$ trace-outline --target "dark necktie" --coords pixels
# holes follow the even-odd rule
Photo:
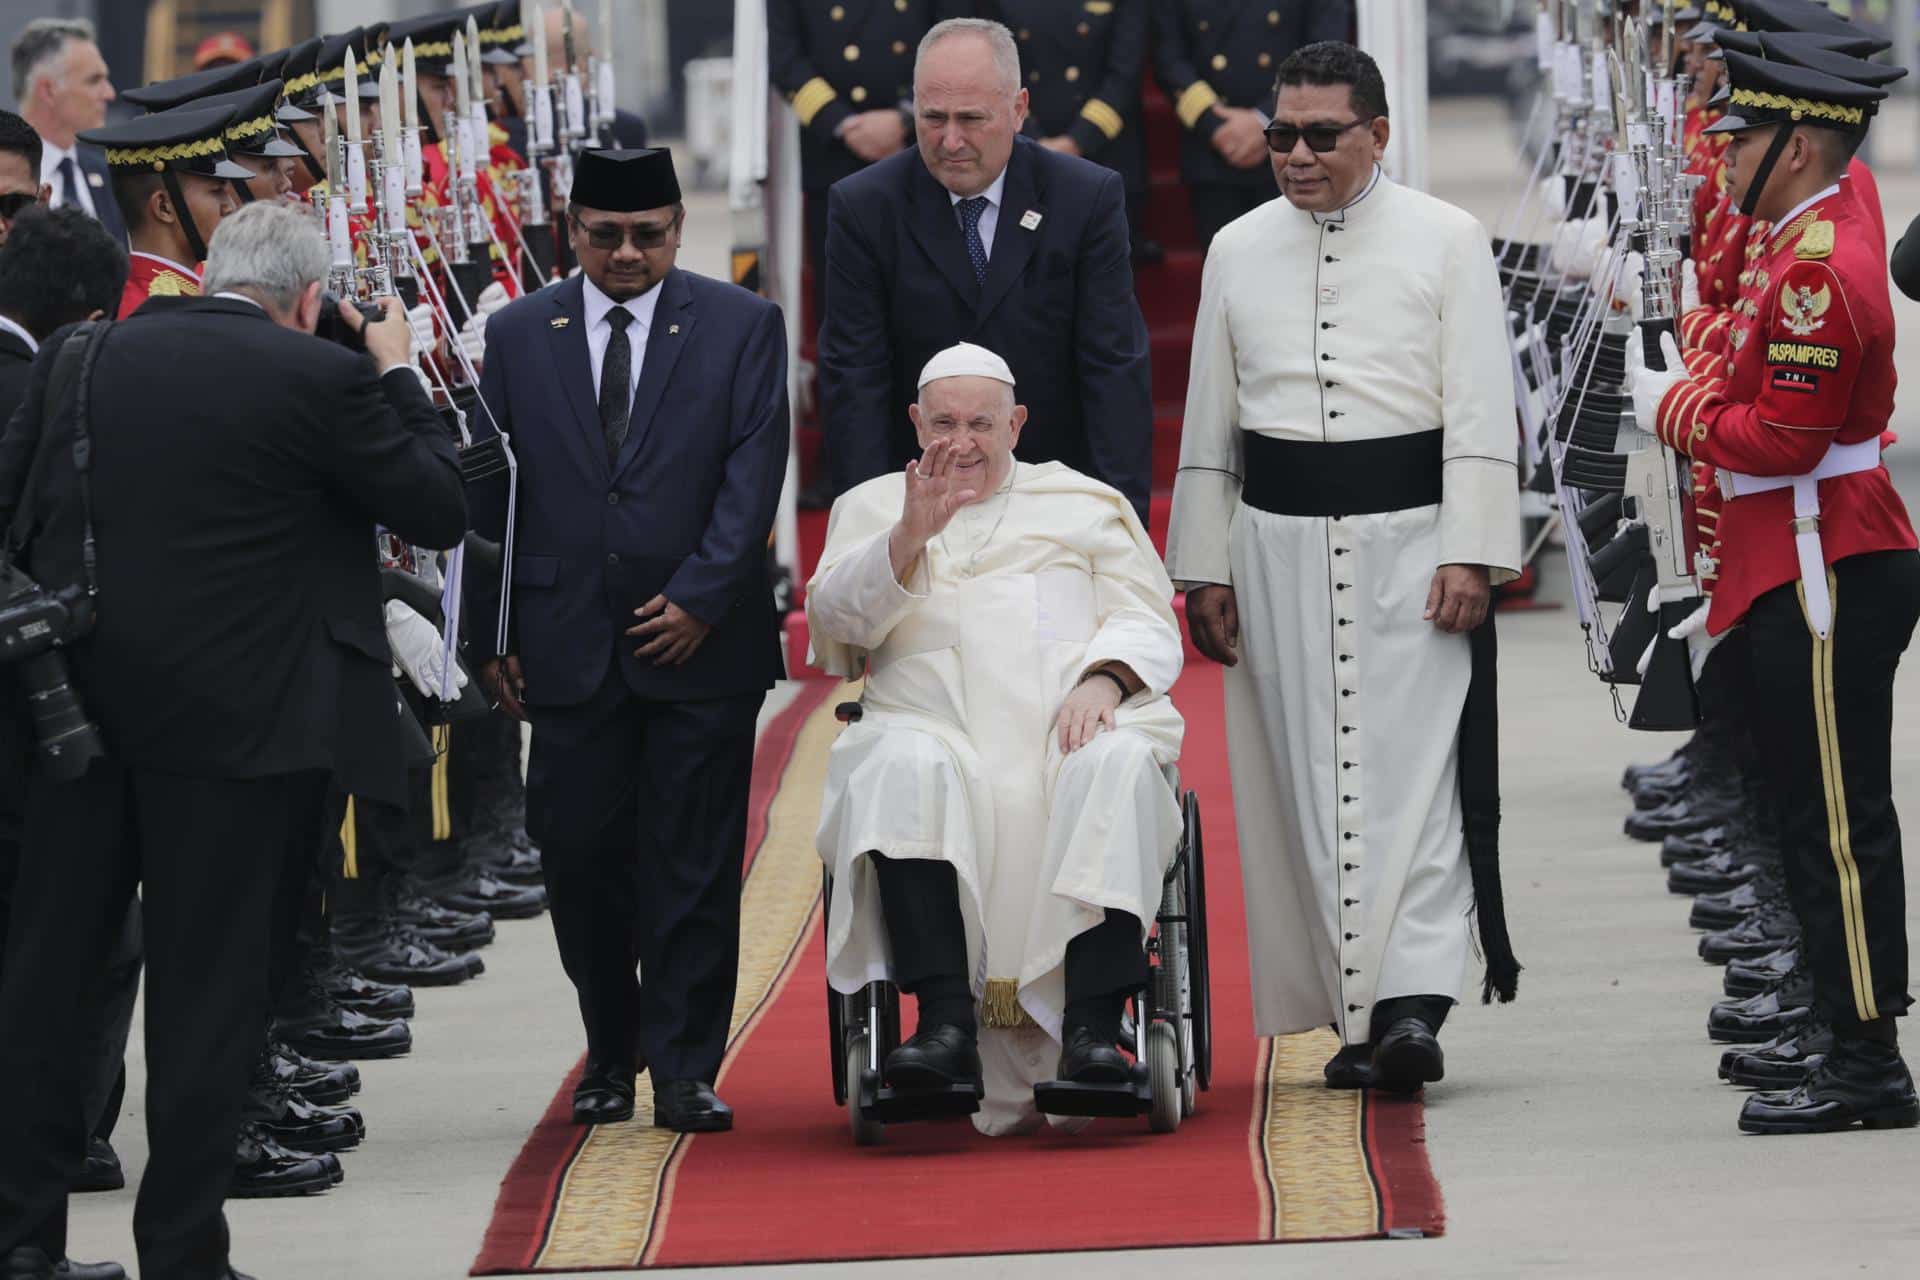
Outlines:
[[[962,224],[968,257],[978,282],[984,283],[988,268],[988,256],[980,231],[980,220],[991,202],[984,195],[959,199],[956,206]]]
[[[631,401],[631,351],[626,329],[634,317],[625,307],[616,306],[606,314],[611,330],[604,356],[599,389],[598,406],[610,466],[615,464],[628,432]]]
[[[77,185],[74,158],[70,156],[61,158],[58,166],[61,182],[61,206],[70,207],[86,212],[87,207],[82,201]]]

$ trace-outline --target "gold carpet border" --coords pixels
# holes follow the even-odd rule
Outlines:
[[[742,888],[740,973],[729,1039],[729,1062],[744,1040],[744,1033],[775,994],[814,917],[820,884],[820,866],[813,844],[829,749],[838,731],[832,709],[842,695],[837,691],[810,714],[800,732],[769,811],[765,838]],[[651,1081],[643,1072],[636,1084],[635,1120],[594,1127],[569,1166],[557,1196],[547,1240],[532,1266],[540,1272],[639,1266],[663,1235],[673,1176],[689,1137],[653,1127]]]
[[[1331,1029],[1272,1038],[1267,1056],[1264,1131],[1260,1149],[1264,1164],[1267,1215],[1263,1235],[1277,1241],[1366,1237],[1380,1234],[1380,1205],[1365,1151],[1362,1090],[1331,1090],[1324,1085],[1323,1065],[1341,1045]]]

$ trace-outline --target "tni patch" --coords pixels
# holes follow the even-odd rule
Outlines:
[[[1819,376],[1806,370],[1782,367],[1773,369],[1771,376],[1771,385],[1774,390],[1811,394],[1817,393],[1819,389]]]

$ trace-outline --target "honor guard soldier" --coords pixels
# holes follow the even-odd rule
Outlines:
[[[198,296],[198,264],[205,259],[207,243],[220,221],[241,206],[234,184],[250,181],[254,175],[227,157],[224,132],[237,113],[231,106],[180,110],[86,131],[81,139],[105,151],[113,196],[129,228],[130,267],[118,317],[125,319],[151,296]]]
[[[293,188],[286,161],[301,157],[301,149],[282,136],[283,111],[297,112],[299,117],[311,118],[311,114],[299,108],[282,107],[281,100],[283,82],[275,78],[254,86],[181,99],[188,109],[232,108],[235,114],[223,133],[230,161],[251,173],[248,181],[234,183],[241,203],[285,197]],[[164,107],[149,108],[164,113]],[[130,91],[126,100],[135,101]]]
[[[1154,72],[1182,127],[1181,176],[1189,190],[1198,239],[1203,251],[1220,228],[1278,194],[1263,131],[1272,116],[1277,68],[1288,55],[1304,45],[1324,40],[1345,41],[1351,33],[1352,6],[1349,0],[1153,0]]]
[[[1769,225],[1728,337],[1732,363],[1724,380],[1688,377],[1671,338],[1663,336],[1664,369],[1649,370],[1636,340],[1629,346],[1628,371],[1638,421],[1672,447],[1716,468],[1725,500],[1719,526],[1724,558],[1705,627],[1714,637],[1744,622],[1753,666],[1755,753],[1777,800],[1789,898],[1802,927],[1801,953],[1811,973],[1816,1017],[1832,1034],[1832,1049],[1794,1088],[1750,1096],[1739,1119],[1746,1132],[1785,1133],[1910,1126],[1920,1121],[1913,1081],[1898,1051],[1894,1020],[1909,1006],[1902,855],[1890,777],[1893,676],[1920,614],[1920,561],[1914,529],[1879,455],[1894,401],[1893,324],[1885,267],[1873,226],[1841,179],[1885,89],[1868,83],[1880,69],[1858,60],[1821,62],[1850,76],[1728,51],[1729,113],[1711,129],[1730,135],[1725,161],[1735,202]]]
[[[1157,245],[1150,248],[1141,240],[1146,190],[1145,151],[1140,131],[1139,87],[1148,31],[1148,0],[1079,0],[1064,4],[1049,0],[990,0],[980,6],[980,16],[995,18],[1016,33],[1023,84],[1029,93],[1028,115],[1021,131],[1048,147],[1091,159],[1120,173],[1125,183],[1135,260],[1160,257]]]

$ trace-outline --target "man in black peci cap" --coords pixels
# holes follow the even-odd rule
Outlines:
[[[712,1090],[727,1040],[738,966],[739,901],[755,723],[766,690],[783,674],[765,550],[787,462],[789,415],[785,329],[778,308],[744,290],[676,267],[684,209],[669,151],[586,150],[578,160],[565,224],[582,273],[510,304],[488,321],[481,391],[493,414],[475,430],[509,432],[520,462],[508,644],[482,666],[481,687],[534,726],[526,827],[542,849],[556,937],[586,1025],[588,1067],[573,1099],[576,1122],[603,1123],[632,1117],[637,1070],[650,1072],[653,1125],[689,1132],[730,1129],[733,1114]],[[472,617],[497,617],[500,583],[470,578]],[[473,526],[484,538],[503,539],[509,512],[475,505]]]

